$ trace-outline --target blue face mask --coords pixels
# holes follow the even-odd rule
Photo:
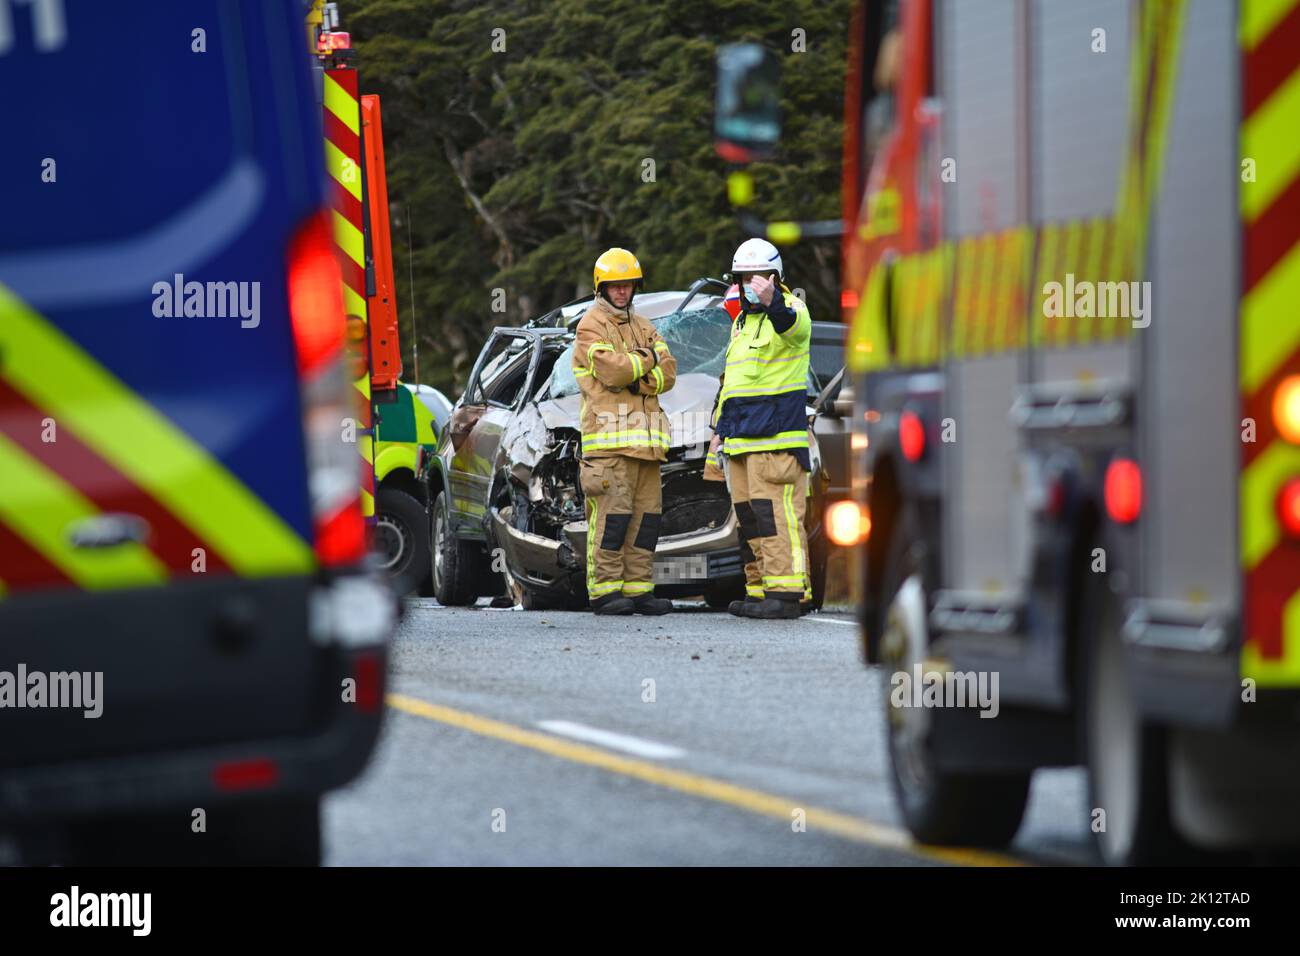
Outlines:
[[[756,304],[760,301],[759,297],[750,286],[746,285],[744,289],[745,300],[752,304]]]

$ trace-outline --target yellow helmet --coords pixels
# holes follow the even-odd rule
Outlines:
[[[639,288],[643,277],[641,267],[635,255],[627,250],[616,247],[606,250],[596,261],[593,273],[593,291],[598,293],[603,282],[635,281]]]

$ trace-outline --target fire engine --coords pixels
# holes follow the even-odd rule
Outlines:
[[[843,303],[853,400],[854,511],[861,631],[866,660],[890,671],[999,676],[1000,713],[987,721],[971,709],[887,707],[892,775],[903,820],[924,842],[999,845],[1014,839],[1036,767],[1087,765],[1087,825],[1108,863],[1169,862],[1207,851],[1282,848],[1300,837],[1297,729],[1300,677],[1300,313],[1300,1],[1100,0],[1070,4],[1039,0],[860,2],[851,17],[843,160]],[[743,153],[775,148],[770,66],[751,66],[753,97],[718,103]]]
[[[432,451],[436,441],[429,409],[399,379],[402,369],[380,96],[359,93],[359,76],[350,33],[341,30],[337,4],[314,0],[307,17],[309,47],[316,56],[316,74],[324,122],[326,164],[329,172],[334,249],[341,266],[353,366],[356,447],[363,460],[362,502],[378,562],[400,596],[426,583],[429,576],[430,556],[422,485],[414,479],[421,449]]]

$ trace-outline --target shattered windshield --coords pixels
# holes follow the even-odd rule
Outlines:
[[[697,373],[720,377],[725,365],[725,354],[730,335],[731,316],[722,308],[708,308],[672,313],[654,322],[676,362],[678,375]],[[549,397],[555,399],[579,393],[579,388],[572,369],[573,344],[570,344],[555,364],[550,381]]]
[[[678,374],[697,373],[720,377],[725,367],[725,358],[731,330],[731,317],[722,307],[670,313],[657,321],[656,326],[676,360]]]
[[[654,321],[656,326],[676,361],[678,375],[694,373],[720,377],[725,367],[726,350],[730,338],[731,318],[721,306],[672,313]],[[572,367],[573,347],[571,343],[555,364],[549,383],[549,398],[556,399],[579,393],[579,389]],[[809,394],[815,395],[820,389],[810,368],[808,387]]]

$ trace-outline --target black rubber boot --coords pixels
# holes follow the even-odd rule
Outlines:
[[[618,593],[614,593],[591,601],[591,607],[594,614],[599,615],[628,615],[633,613],[635,606],[633,600]]]
[[[768,597],[751,605],[745,606],[742,610],[743,616],[758,619],[773,619],[786,620],[799,618],[800,611],[798,602]]]
[[[746,616],[745,607],[759,603],[763,599],[752,596],[747,596],[742,600],[731,601],[728,607],[728,612],[733,615],[738,616]]]
[[[666,599],[656,598],[651,592],[633,598],[635,613],[646,615],[661,615],[671,613],[673,609],[672,601]]]

